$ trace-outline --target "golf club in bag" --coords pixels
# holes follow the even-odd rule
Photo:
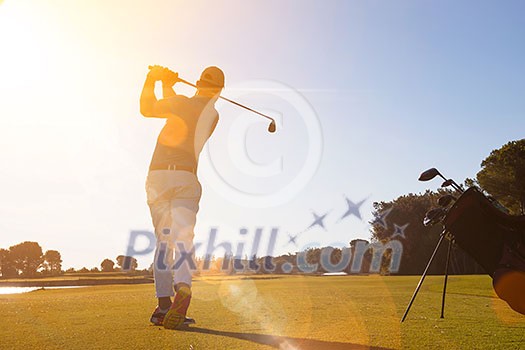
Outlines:
[[[438,200],[440,207],[430,210],[424,220],[425,227],[441,223],[444,227],[436,246],[415,290],[401,321],[405,320],[414,301],[423,283],[429,269],[444,239],[449,241],[442,298],[441,318],[444,318],[445,299],[448,277],[448,271],[452,245],[457,245],[475,260],[493,280],[493,286],[496,294],[514,310],[525,315],[525,216],[514,216],[507,214],[506,209],[495,200],[482,193],[478,188],[474,187],[464,190],[454,180],[445,178],[437,169],[433,168],[422,173],[419,180],[428,181],[438,176],[444,179],[443,187],[452,186],[459,194],[458,198],[450,194],[445,195]]]

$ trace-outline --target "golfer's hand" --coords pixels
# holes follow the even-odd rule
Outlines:
[[[150,69],[147,76],[149,80],[150,79],[156,81],[162,80],[164,76],[166,68],[158,65],[153,65],[155,66],[149,66],[149,70]]]
[[[164,87],[172,87],[178,80],[178,73],[176,73],[167,68],[164,68],[164,73],[162,79],[161,78]]]

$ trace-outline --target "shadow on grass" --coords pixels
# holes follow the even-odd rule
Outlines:
[[[327,350],[388,350],[387,348],[376,347],[372,347],[364,345],[348,343],[334,342],[324,341],[312,339],[297,338],[250,333],[243,333],[222,331],[196,327],[188,327],[180,330],[180,331],[214,335],[234,338],[253,342],[259,344],[271,346],[275,348],[286,350],[290,350],[294,349],[299,350],[318,350],[320,349]]]

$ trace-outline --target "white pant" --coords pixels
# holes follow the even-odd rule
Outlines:
[[[194,230],[202,189],[196,175],[190,172],[173,170],[155,170],[148,173],[146,184],[147,199],[151,214],[157,240],[154,265],[154,275],[156,294],[156,298],[174,296],[174,284],[184,283],[190,286],[192,277],[191,267],[188,263],[189,256],[193,256],[193,244]]]

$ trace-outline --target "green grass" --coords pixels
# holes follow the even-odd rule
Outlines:
[[[190,315],[196,318],[198,324],[189,331],[171,331],[148,325],[149,316],[155,304],[152,285],[132,285],[98,286],[75,289],[38,291],[20,295],[0,295],[0,349],[255,349],[366,349],[363,345],[386,348],[437,349],[525,349],[525,317],[510,310],[505,303],[495,298],[489,278],[484,276],[451,276],[449,283],[445,320],[440,319],[442,277],[428,276],[405,323],[401,324],[400,319],[418,281],[418,277],[401,277],[359,276],[339,277],[289,276],[270,279],[211,278],[196,280]]]

